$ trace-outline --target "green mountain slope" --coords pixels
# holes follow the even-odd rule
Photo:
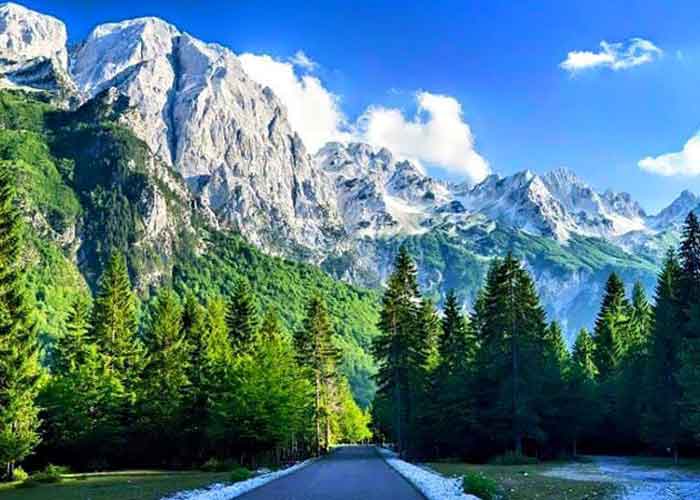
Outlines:
[[[356,398],[363,406],[370,402],[375,388],[370,377],[375,368],[367,350],[376,331],[378,294],[357,288],[336,280],[314,266],[267,256],[235,235],[227,235],[210,229],[180,177],[153,157],[145,144],[119,123],[120,114],[130,112],[119,99],[105,95],[74,112],[60,111],[39,95],[2,91],[0,95],[0,161],[9,162],[19,171],[30,228],[29,279],[33,296],[38,306],[37,320],[46,343],[61,335],[67,309],[76,294],[87,294],[95,285],[105,259],[114,249],[126,252],[132,277],[142,297],[147,298],[156,284],[172,281],[180,291],[192,290],[201,298],[214,293],[227,295],[242,277],[254,285],[262,309],[276,307],[290,331],[299,327],[306,301],[314,293],[323,293],[335,320],[338,344],[344,349],[343,370],[348,376]]]

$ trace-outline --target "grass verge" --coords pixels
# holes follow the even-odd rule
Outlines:
[[[159,500],[164,496],[183,490],[201,488],[217,482],[230,482],[230,473],[155,471],[121,471],[123,472],[66,475],[60,483],[50,484],[40,484],[31,488],[18,487],[18,483],[0,484],[0,500]]]
[[[505,495],[505,500],[545,500],[558,499],[562,500],[607,499],[612,498],[616,490],[613,484],[600,482],[578,481],[543,476],[540,474],[553,466],[545,464],[507,466],[501,465],[482,465],[459,463],[429,463],[430,467],[446,476],[463,476],[468,473],[478,474],[499,484],[501,492]]]

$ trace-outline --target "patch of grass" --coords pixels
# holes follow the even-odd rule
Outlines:
[[[500,497],[499,492],[500,488],[497,482],[477,472],[468,472],[463,479],[463,488],[465,493],[475,495],[482,500],[494,500]]]
[[[237,467],[231,471],[229,478],[230,481],[234,483],[237,482],[244,481],[252,477],[252,472],[244,467]]]
[[[435,470],[447,476],[461,476],[465,477],[478,476],[494,482],[501,488],[499,492],[504,500],[543,500],[558,499],[573,500],[612,499],[616,491],[615,486],[608,483],[569,480],[540,475],[552,466],[545,464],[508,466],[500,465],[477,465],[462,463],[430,463],[428,464]]]
[[[0,484],[0,500],[159,500],[178,491],[205,487],[213,483],[230,482],[230,473],[179,472],[167,471],[124,471],[122,472],[86,474],[71,474],[63,476],[61,483],[44,484],[34,483],[31,488],[22,487],[22,483],[14,483]]]

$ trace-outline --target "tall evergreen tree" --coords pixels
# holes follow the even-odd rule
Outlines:
[[[626,333],[625,329],[627,324],[630,307],[625,295],[624,284],[616,273],[611,273],[606,283],[600,310],[596,319],[593,338],[596,345],[595,358],[599,376],[604,382],[615,374],[621,355],[625,347]]]
[[[641,283],[637,282],[633,288],[628,322],[624,329],[625,337],[620,355],[619,368],[616,384],[616,428],[618,432],[618,438],[625,442],[627,447],[631,447],[640,442],[642,421],[641,416],[646,405],[646,396],[639,389],[639,383],[645,379],[648,351],[648,347],[652,318],[652,310]]]
[[[474,335],[467,320],[460,310],[456,295],[453,291],[449,291],[446,297],[441,324],[441,334],[439,338],[439,364],[435,370],[434,381],[431,393],[432,411],[435,424],[431,430],[440,455],[449,452],[468,454],[471,442],[471,429],[474,424],[474,417],[472,397],[472,385],[473,369],[476,347]]]
[[[247,280],[241,280],[229,302],[227,311],[226,320],[231,343],[235,352],[240,353],[249,353],[253,350],[258,338],[260,320],[254,294]]]
[[[411,385],[417,370],[421,370],[427,354],[422,348],[425,344],[425,339],[421,338],[417,326],[419,306],[421,301],[418,285],[416,267],[405,246],[401,246],[394,262],[394,270],[388,281],[382,302],[379,325],[381,334],[374,340],[373,351],[378,364],[377,382],[381,408],[386,409],[389,422],[385,422],[385,426],[394,438],[400,454],[406,454],[411,443],[410,429],[414,416],[410,405],[414,397],[416,388]]]
[[[91,334],[91,316],[92,312],[91,303],[85,296],[79,295],[73,302],[67,316],[65,324],[65,331],[62,337],[57,341],[53,358],[53,372],[59,374],[63,374],[75,369],[85,361],[85,356],[86,350],[92,342]]]
[[[109,259],[99,282],[99,288],[94,305],[93,322],[95,340],[100,351],[103,355],[108,368],[114,371],[122,380],[128,389],[137,386],[142,364],[143,348],[137,336],[138,321],[136,300],[134,295],[129,277],[125,258],[122,254],[114,253]]]
[[[678,457],[678,449],[682,439],[681,422],[681,389],[677,378],[681,365],[681,349],[683,344],[682,317],[679,295],[679,285],[681,270],[674,253],[669,251],[658,279],[655,295],[654,320],[649,345],[649,360],[647,378],[647,405],[643,421],[643,435],[646,441],[658,449],[671,449],[674,457]]]
[[[303,328],[297,332],[295,339],[296,343],[296,349],[300,363],[310,372],[310,378],[314,391],[314,442],[317,454],[327,451],[330,447],[331,415],[330,409],[333,404],[334,385],[337,378],[337,366],[340,356],[340,352],[333,342],[333,327],[325,302],[319,295],[314,295],[308,303]]]
[[[553,321],[546,328],[543,339],[543,353],[542,388],[540,392],[541,401],[537,404],[541,410],[542,426],[545,432],[541,441],[546,446],[547,450],[553,454],[561,448],[568,438],[570,422],[565,418],[568,404],[567,381],[570,374],[570,357],[564,339],[562,330],[558,322]]]
[[[578,445],[581,438],[586,437],[586,433],[590,433],[595,426],[599,417],[599,413],[597,405],[597,393],[596,389],[597,369],[594,358],[595,343],[586,329],[582,329],[578,334],[574,345],[571,360],[571,366],[568,379],[568,407],[565,413],[569,426],[569,433],[572,445],[572,452],[575,457],[578,453]]]
[[[688,214],[684,225],[679,253],[681,270],[679,285],[679,297],[686,319],[691,313],[690,309],[698,307],[700,303],[700,224],[696,215],[691,210]]]
[[[480,346],[477,356],[477,407],[479,423],[483,435],[488,436],[496,432],[508,438],[516,454],[522,455],[524,439],[540,440],[542,436],[540,421],[541,410],[538,406],[544,356],[545,316],[530,276],[510,253],[493,273],[486,286],[481,316],[474,319],[481,325]]]
[[[31,453],[40,440],[38,432],[39,420],[36,402],[41,372],[39,363],[37,336],[25,290],[23,249],[24,245],[24,228],[16,188],[15,165],[1,164],[0,169],[0,463],[7,477],[12,477],[15,465]]]
[[[190,382],[188,378],[190,348],[183,333],[182,316],[182,307],[174,291],[168,288],[164,288],[159,291],[153,313],[151,323],[146,329],[145,334],[147,353],[140,396],[140,427],[148,438],[141,442],[148,445],[147,452],[155,450],[165,458],[173,458],[179,451],[176,446],[184,419],[184,410],[187,394],[190,388]]]

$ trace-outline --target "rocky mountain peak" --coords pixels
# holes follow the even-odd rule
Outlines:
[[[0,7],[0,86],[15,88],[29,88],[73,93],[74,89],[67,71],[67,52],[66,48],[67,32],[64,24],[56,18],[33,11],[14,3],[2,3]]]
[[[53,17],[36,12],[14,3],[2,3],[0,7],[0,56],[3,67],[19,64],[35,58],[58,59],[65,67],[66,61],[66,49],[67,33],[64,23]]]
[[[662,210],[656,215],[650,218],[650,223],[655,229],[662,230],[670,226],[677,226],[683,223],[688,213],[691,211],[697,210],[700,204],[700,197],[688,190],[684,190],[673,201],[670,205]]]

